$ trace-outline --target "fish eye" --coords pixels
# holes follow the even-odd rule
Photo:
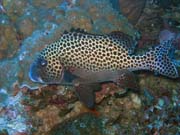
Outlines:
[[[41,59],[40,63],[42,67],[43,65],[43,67],[47,65],[47,61],[43,59]]]

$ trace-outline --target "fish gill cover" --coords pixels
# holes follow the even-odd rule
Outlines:
[[[151,37],[150,42],[154,40],[160,32],[160,25],[172,26],[178,29],[179,17],[179,6],[175,7],[170,12],[159,10],[155,7],[162,8],[162,7],[148,1],[144,7],[145,16],[143,13],[139,18],[146,18],[148,14],[152,13],[163,17],[159,17],[166,22],[160,24],[158,18],[151,19],[150,21],[139,21],[136,27],[129,23],[127,18],[118,12],[118,8],[114,10],[109,0],[51,0],[25,0],[0,0],[0,86],[1,90],[0,95],[0,116],[0,128],[3,133],[10,134],[44,134],[50,131],[55,125],[89,111],[78,102],[73,91],[68,87],[56,86],[43,86],[37,83],[33,83],[28,77],[29,67],[40,50],[42,50],[46,45],[58,40],[64,31],[73,27],[84,29],[91,33],[100,34],[109,33],[113,31],[121,31],[129,35],[134,36],[138,33],[137,29],[147,33]],[[115,86],[103,85],[101,93],[97,93],[97,97],[96,101],[99,105],[96,109],[100,111],[103,118],[102,123],[106,123],[107,127],[98,127],[105,129],[102,133],[106,134],[123,132],[121,133],[141,133],[146,130],[147,133],[165,132],[163,125],[168,128],[167,119],[169,118],[169,125],[178,125],[179,120],[178,113],[173,110],[179,110],[179,91],[180,85],[178,82],[169,80],[165,78],[160,78],[149,75],[143,74],[139,76],[140,78],[141,91],[145,91],[145,99],[141,99],[138,94],[131,93],[125,98],[118,98],[117,89]],[[86,123],[86,118],[79,128],[74,127],[75,131],[80,133],[81,129]],[[171,133],[178,133],[180,129],[176,126],[170,129]],[[139,122],[142,118],[141,105],[146,111],[143,121]],[[147,38],[146,34],[142,33],[142,37],[145,37],[145,41],[149,42],[149,37]],[[134,131],[130,131],[129,127],[124,125],[128,124],[134,127]],[[130,120],[134,115],[138,116],[135,121]],[[31,92],[30,89],[39,89],[39,91]],[[124,90],[120,89],[118,93],[124,93]],[[153,6],[154,10],[150,10],[149,6]],[[148,103],[143,105],[143,100]],[[179,47],[179,41],[177,41],[177,47]],[[113,126],[107,123],[115,123]],[[140,127],[134,124],[139,123]],[[156,121],[157,117],[161,121]],[[132,82],[128,82],[130,86]],[[156,115],[151,114],[156,112]],[[130,112],[126,114],[123,112]],[[177,54],[180,52],[177,50]]]

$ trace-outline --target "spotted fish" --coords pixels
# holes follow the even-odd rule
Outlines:
[[[45,83],[50,84],[72,84],[75,86],[80,100],[84,103],[91,108],[94,106],[94,91],[100,90],[100,83],[105,82],[111,81],[117,84],[129,71],[142,70],[147,70],[172,78],[178,78],[178,72],[174,64],[169,57],[168,54],[171,48],[172,40],[164,41],[152,49],[141,55],[137,55],[133,54],[135,46],[135,42],[132,37],[128,35],[121,32],[113,32],[109,34],[99,35],[87,33],[82,31],[73,30],[69,32],[66,32],[61,36],[59,40],[49,45],[41,51],[35,60],[30,67],[29,75],[31,80],[35,82]]]

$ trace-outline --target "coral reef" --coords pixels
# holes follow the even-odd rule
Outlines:
[[[7,134],[21,134],[31,132],[31,126],[30,122],[28,125],[28,118],[27,114],[24,110],[24,106],[21,104],[22,96],[23,96],[21,92],[20,92],[15,96],[9,96],[9,94],[3,89],[1,89],[0,92],[0,97],[1,101],[0,108],[0,131],[4,130],[4,133],[7,132]]]
[[[94,116],[95,115],[88,114],[90,113],[86,113],[81,116],[76,118],[77,119],[72,119],[69,121],[67,121],[63,123],[58,125],[52,129],[52,131],[48,134],[57,135],[71,134],[73,135],[80,134],[99,135],[103,134],[106,135],[104,130],[105,124],[104,124],[102,119]],[[79,130],[80,129],[82,130]]]
[[[142,121],[142,122],[146,124],[146,125],[144,128],[146,133],[149,134],[167,134],[165,133],[172,134],[180,134],[179,127],[178,128],[180,120],[179,117],[179,95],[179,91],[174,90],[168,93],[164,93],[158,94],[156,92],[156,96],[160,96],[154,98],[151,103],[147,104],[150,100],[151,99],[147,98],[147,94],[145,94],[144,102],[146,106],[144,108],[145,113],[144,114]],[[171,96],[167,95],[170,94]],[[152,97],[151,95],[150,97]]]
[[[130,0],[119,0],[119,3],[120,9],[123,15],[124,13],[125,17],[126,15],[128,19],[131,23],[136,24],[139,19],[140,15],[141,17],[142,11],[143,11],[145,6],[146,0],[134,0],[133,2]]]
[[[156,1],[146,0],[146,6],[145,6],[141,15],[138,21],[137,22],[135,27],[141,31],[141,33],[146,34],[152,39],[156,39],[158,36],[159,32],[163,29],[176,30],[174,29],[179,30],[179,23],[180,17],[179,12],[179,8],[178,4],[173,4],[177,2],[166,0],[167,1],[158,0]],[[168,4],[169,3],[171,4]]]
[[[17,39],[18,34],[16,28],[15,29],[12,25],[2,24],[4,23],[9,20],[4,20],[4,21],[0,19],[1,20],[0,27],[0,45],[1,43],[0,50],[0,59],[7,58],[9,57],[10,58],[14,56],[19,48],[19,41]]]
[[[179,90],[180,86],[179,79],[175,80],[152,75],[151,73],[138,73],[139,82],[140,88],[135,92],[127,89],[119,88],[112,84],[107,84],[102,86],[102,91],[96,93],[96,107],[94,111],[90,110],[77,100],[75,91],[72,87],[52,85],[48,86],[31,82],[28,76],[29,67],[38,52],[48,44],[57,40],[65,30],[69,30],[71,27],[82,28],[89,32],[98,34],[107,33],[120,30],[136,38],[138,32],[135,27],[143,33],[140,47],[145,48],[144,41],[148,46],[157,42],[159,33],[163,27],[177,33],[177,47],[179,43],[179,7],[172,3],[169,7],[175,7],[171,10],[164,10],[161,8],[165,5],[152,3],[148,0],[145,6],[144,11],[136,25],[133,26],[125,16],[114,10],[108,0],[98,0],[94,1],[90,0],[52,0],[54,1],[46,0],[0,0],[0,93],[0,134],[31,134],[35,135],[62,134],[83,134],[87,133],[94,134],[103,134],[107,135],[114,134],[172,134],[180,134],[179,124],[180,96]],[[135,87],[130,77],[127,84]],[[178,56],[179,51],[175,52]],[[147,43],[146,39],[150,40]],[[168,127],[171,130],[167,131]],[[174,0],[173,3],[177,2]],[[154,19],[148,20],[150,18]]]
[[[65,88],[61,86],[54,86],[56,85],[49,87],[51,86],[44,87],[39,90],[35,92],[29,91],[30,92],[27,91],[25,95],[30,95],[30,99],[22,101],[25,106],[29,106],[33,117],[32,123],[33,127],[37,128],[33,134],[48,134],[48,132],[55,132],[53,128],[57,125],[62,125],[72,119],[82,118],[87,112],[90,116],[90,117],[94,117],[95,116],[105,122],[104,125],[105,127],[105,123],[109,123],[108,127],[109,126],[112,128],[110,125],[118,119],[123,115],[123,116],[120,121],[124,124],[130,121],[134,115],[136,115],[141,107],[142,104],[140,99],[137,94],[130,93],[125,96],[122,98],[116,97],[116,95],[108,97],[108,93],[106,93],[106,98],[102,100],[99,104],[99,106],[97,106],[95,111],[90,110],[77,100],[77,98],[75,95],[75,91],[70,88]],[[103,129],[103,127],[97,130],[103,130],[103,132],[107,132],[108,130],[107,128]],[[78,130],[76,131],[82,133],[81,128],[75,130]],[[129,110],[133,110],[128,113],[123,113],[128,111]],[[86,120],[85,122],[87,125],[84,126],[88,126],[88,124]],[[112,89],[107,85],[108,89]],[[60,128],[56,129],[61,131],[61,128],[59,129]],[[116,90],[117,93],[120,90]],[[70,128],[66,125],[67,127],[65,128]],[[85,132],[87,131],[82,131]]]

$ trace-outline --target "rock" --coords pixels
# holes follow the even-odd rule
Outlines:
[[[84,29],[88,31],[92,31],[92,24],[88,14],[86,14],[88,13],[83,11],[85,10],[74,8],[71,9],[67,11],[65,16],[68,22],[71,24],[72,28],[79,28]]]
[[[63,0],[57,1],[59,0],[50,0],[52,1],[46,0],[43,1],[39,0],[32,0],[32,4],[37,7],[41,7],[49,9],[50,8],[56,8],[62,1],[63,3]]]
[[[44,109],[40,110],[41,111],[36,112],[36,116],[40,118],[42,121],[42,127],[41,125],[38,129],[38,132],[35,134],[42,134],[42,133],[50,131],[51,129],[52,128],[57,124],[60,122],[61,122],[61,120],[59,116],[59,109],[55,106],[50,105],[48,106]]]
[[[141,104],[141,100],[137,94],[132,93],[131,96],[132,102],[133,100],[134,105],[133,105],[135,109],[140,109],[142,102]]]
[[[21,17],[17,22],[17,26],[18,30],[23,36],[23,38],[30,36],[32,34],[36,27],[35,23],[31,18],[31,16],[27,17],[23,17],[25,18]]]
[[[74,135],[77,134],[81,135],[85,134],[92,135],[101,135],[105,133],[103,132],[104,124],[102,122],[101,118],[99,118],[95,116],[88,113],[81,115],[68,121],[66,121],[62,123],[55,126],[49,133],[49,134],[54,135],[65,135],[70,134]]]
[[[17,19],[25,13],[26,9],[29,4],[29,3],[28,1],[20,0],[4,0],[4,8],[5,8],[7,12],[6,13],[11,19],[11,20],[13,23],[16,22]]]
[[[122,14],[126,16],[131,23],[136,24],[138,21],[145,7],[146,1],[147,0],[133,0],[135,1],[127,0],[119,0],[119,6],[122,13]]]
[[[15,29],[12,25],[0,24],[1,25],[0,30],[0,45],[1,43],[0,50],[0,58],[1,60],[5,58],[12,58],[17,52],[18,51],[20,42],[18,41],[17,36],[18,36],[16,28]]]

